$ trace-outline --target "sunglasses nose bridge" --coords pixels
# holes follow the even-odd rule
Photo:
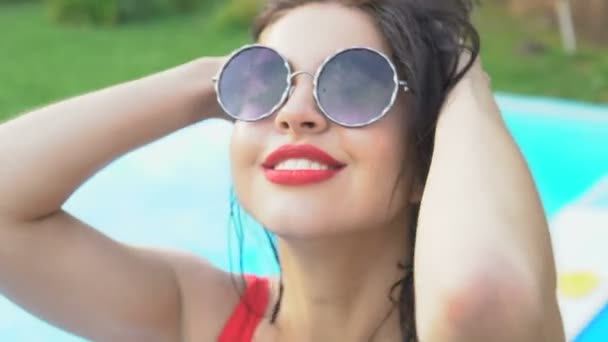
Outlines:
[[[299,76],[302,75],[306,75],[310,77],[313,81],[315,79],[315,75],[307,71],[297,71],[289,75],[289,86],[292,90],[295,86],[294,83],[294,79]]]
[[[313,79],[315,78],[315,74],[314,76],[312,73],[305,71],[299,71],[292,73],[289,77],[290,82],[292,82],[294,78],[300,75],[307,75]]]
[[[316,76],[311,73],[306,71],[298,71],[289,75],[289,86],[288,97],[292,96],[295,90],[295,87],[294,80],[297,76],[302,75],[306,75],[310,77],[314,82],[315,77]]]

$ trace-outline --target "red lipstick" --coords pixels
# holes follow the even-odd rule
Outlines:
[[[266,177],[270,182],[282,185],[291,185],[291,186],[312,184],[322,182],[331,178],[340,172],[346,165],[338,161],[326,152],[310,144],[305,145],[284,145],[270,154],[263,163],[263,167]],[[288,159],[305,159],[322,164],[329,168],[320,170],[312,169],[282,170],[275,170],[275,166]]]

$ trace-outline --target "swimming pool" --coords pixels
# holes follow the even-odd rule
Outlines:
[[[195,125],[136,151],[118,160],[94,177],[71,197],[65,208],[113,237],[130,243],[179,248],[197,253],[224,269],[230,269],[230,259],[227,252],[227,245],[230,238],[227,228],[228,224],[230,177],[228,157],[228,143],[231,125],[218,120]],[[508,125],[528,161],[538,186],[548,218],[552,218],[566,205],[581,195],[601,177],[608,174],[608,106],[598,106],[546,98],[531,98],[499,93],[498,99]],[[0,341],[78,342],[82,340],[64,333],[32,317],[0,296]],[[276,266],[265,237],[256,224],[245,217],[247,229],[243,252],[246,271],[263,274],[276,272]],[[608,336],[608,308],[578,337],[577,342],[600,341],[600,336]]]

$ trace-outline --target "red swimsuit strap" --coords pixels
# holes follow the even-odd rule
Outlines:
[[[268,279],[258,277],[251,275],[245,275],[247,286],[245,291],[240,301],[236,307],[220,335],[219,342],[251,342],[257,326],[261,320],[266,310],[269,299],[269,284]]]

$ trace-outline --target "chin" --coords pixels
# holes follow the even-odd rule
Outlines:
[[[336,226],[318,219],[320,217],[324,217],[317,214],[299,212],[290,212],[282,211],[280,212],[267,212],[258,220],[265,228],[282,238],[311,238],[320,237],[332,233]]]
[[[338,230],[334,227],[332,227],[317,225],[308,222],[306,223],[297,223],[287,226],[288,225],[273,227],[267,226],[267,229],[272,232],[277,236],[283,239],[315,239],[332,236],[343,233]]]
[[[362,220],[358,220],[350,215],[344,214],[342,215],[333,211],[325,210],[315,211],[296,211],[286,210],[271,212],[266,212],[267,214],[257,220],[267,229],[279,237],[285,239],[312,239],[337,236],[352,233],[363,228],[357,226],[357,222],[362,222]],[[348,221],[343,219],[349,217]]]

